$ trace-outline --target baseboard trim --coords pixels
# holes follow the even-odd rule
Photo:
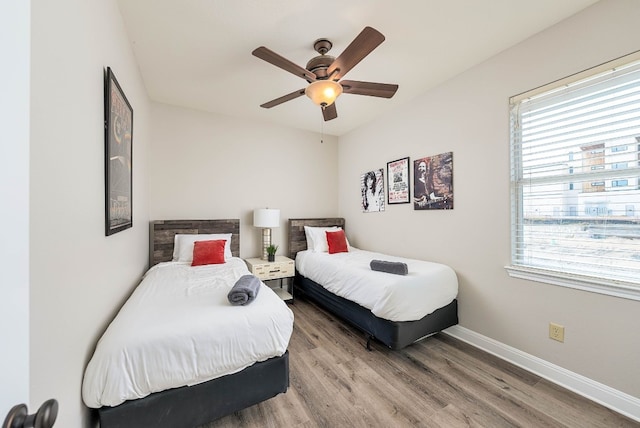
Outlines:
[[[444,330],[444,333],[470,344],[487,352],[535,374],[630,418],[640,422],[640,399],[600,383],[529,354],[463,327],[457,325]]]

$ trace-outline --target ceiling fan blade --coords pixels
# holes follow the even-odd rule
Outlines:
[[[323,108],[322,109],[322,110],[324,121],[328,121],[337,118],[337,110],[334,102],[330,105]]]
[[[256,49],[251,53],[255,56],[273,65],[291,73],[308,81],[316,81],[316,75],[265,47],[262,46]]]
[[[339,82],[343,88],[343,92],[351,94],[372,96],[377,97],[390,98],[394,96],[399,86],[396,84],[388,84],[368,82],[343,80]]]
[[[378,46],[385,40],[385,37],[378,31],[370,27],[365,27],[363,30],[339,56],[334,61],[327,70],[327,74],[332,80],[336,81],[341,78],[350,70]]]
[[[266,103],[263,104],[259,107],[267,108],[271,108],[278,105],[290,100],[294,99],[300,96],[305,94],[305,89],[301,89],[295,91],[291,93],[275,99]]]

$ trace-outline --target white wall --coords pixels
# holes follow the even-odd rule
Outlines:
[[[254,208],[279,208],[281,212],[281,227],[272,230],[272,242],[280,247],[278,254],[285,255],[288,247],[287,222],[288,218],[334,216],[338,213],[336,192],[337,186],[337,138],[325,136],[322,144],[318,134],[283,127],[257,123],[154,103],[152,111],[153,142],[150,149],[150,211],[152,220],[179,219],[239,218],[241,231],[240,253],[243,258],[261,255],[261,230],[251,226]]]
[[[510,262],[509,140],[508,97],[637,50],[640,33],[637,18],[640,14],[640,2],[633,0],[605,0],[450,80],[385,118],[339,139],[339,194],[341,215],[345,216],[349,239],[355,246],[450,264],[457,272],[460,284],[460,322],[462,326],[636,397],[640,397],[640,335],[638,331],[639,302],[510,278],[502,268]],[[405,156],[416,158],[453,151],[455,208],[451,211],[414,211],[411,204],[387,206],[384,213],[360,213],[359,174],[375,168],[386,168],[386,162]],[[548,324],[551,320],[566,327],[564,344],[548,339]]]
[[[0,67],[0,81],[10,83],[4,85],[0,99],[0,127],[3,131],[0,144],[4,162],[0,168],[0,198],[2,205],[0,212],[0,224],[6,225],[2,234],[3,242],[12,244],[0,246],[0,264],[2,295],[0,299],[0,341],[3,345],[0,354],[0,420],[4,420],[7,413],[15,404],[28,403],[29,395],[29,243],[29,124],[30,2],[0,2],[0,52],[11,60],[9,65]]]
[[[99,336],[146,269],[148,241],[147,148],[149,140],[149,102],[127,39],[117,4],[112,0],[89,2],[82,0],[33,0],[32,5],[32,20],[30,198],[31,209],[30,230],[30,410],[36,410],[47,398],[56,398],[61,406],[56,426],[66,427],[88,426],[87,412],[82,405],[80,391],[84,369]],[[108,237],[104,233],[104,187],[103,74],[107,66],[112,67],[134,110],[133,141],[133,228]]]

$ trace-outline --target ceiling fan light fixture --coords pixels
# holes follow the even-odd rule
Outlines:
[[[305,90],[305,94],[317,105],[325,107],[334,103],[337,98],[342,94],[343,90],[342,86],[337,82],[330,80],[318,80],[311,83]]]

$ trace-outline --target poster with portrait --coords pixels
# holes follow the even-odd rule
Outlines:
[[[453,190],[453,152],[448,152],[437,155],[414,160],[414,193],[413,198],[414,210],[447,209],[453,209],[454,205]]]
[[[385,204],[384,179],[383,169],[373,170],[361,175],[361,206],[363,212],[377,212],[384,211]]]
[[[122,90],[111,68],[107,68],[105,79],[105,198],[106,223],[104,232],[108,236],[126,229],[132,227],[132,140],[133,110]]]
[[[399,204],[410,203],[409,174],[409,157],[408,157],[387,163],[387,182],[388,204]]]

